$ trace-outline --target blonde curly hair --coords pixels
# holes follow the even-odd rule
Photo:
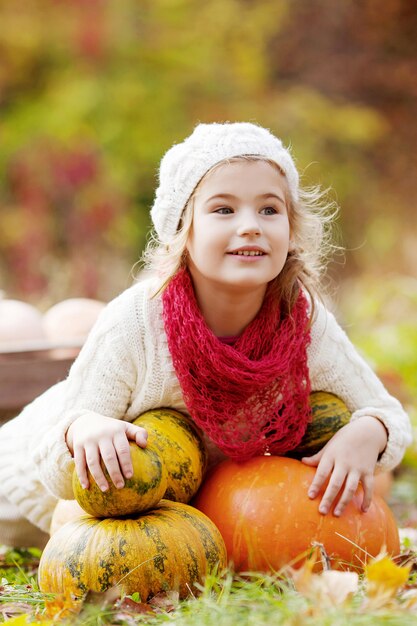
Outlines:
[[[295,202],[288,191],[286,195],[288,214],[291,236],[291,246],[284,266],[279,275],[271,282],[270,287],[275,290],[280,301],[286,310],[290,311],[299,291],[300,284],[310,296],[314,312],[314,301],[321,298],[322,276],[331,252],[340,248],[332,243],[330,227],[337,213],[337,206],[334,201],[328,199],[328,190],[323,190],[319,185],[305,188],[299,187],[299,198]],[[195,200],[201,185],[214,171],[225,164],[246,161],[265,161],[275,168],[285,177],[284,173],[274,161],[260,156],[243,155],[220,161],[205,174],[195,188],[184,209],[177,232],[168,245],[160,242],[155,232],[152,232],[141,260],[143,269],[157,275],[161,281],[155,295],[162,292],[176,273],[187,264],[186,248],[193,218]]]

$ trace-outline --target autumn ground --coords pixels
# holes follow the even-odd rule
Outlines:
[[[413,531],[417,524],[417,487],[414,480],[415,470],[403,469],[396,477],[390,501],[400,526],[408,525],[406,532],[402,530],[402,551],[400,557],[393,560],[381,558],[369,566],[363,575],[359,576],[351,572],[326,571],[320,574],[313,574],[309,564],[293,575],[266,576],[253,573],[243,578],[234,576],[231,571],[207,579],[203,588],[194,590],[189,600],[180,603],[175,593],[159,595],[146,605],[136,596],[124,597],[117,588],[102,594],[92,594],[87,597],[80,613],[62,617],[63,603],[59,600],[46,597],[38,591],[36,576],[40,550],[16,550],[3,548],[0,552],[0,619],[12,626],[23,626],[33,622],[47,624],[66,621],[71,624],[96,625],[116,624],[131,626],[141,623],[157,624],[172,623],[178,626],[252,626],[266,626],[272,623],[285,626],[348,626],[379,624],[404,626],[417,623],[417,557],[415,552],[417,541]]]
[[[252,119],[275,130],[294,147],[307,182],[322,181],[336,188],[349,264],[364,276],[346,286],[341,308],[350,335],[374,364],[379,364],[384,380],[408,407],[417,407],[417,284],[414,276],[416,265],[415,176],[416,142],[416,9],[406,0],[321,3],[260,0],[254,3],[242,0],[171,3],[161,0],[145,3],[139,14],[135,0],[85,3],[44,1],[26,3],[0,2],[0,19],[2,140],[0,146],[2,191],[0,199],[0,283],[10,296],[34,300],[43,292],[48,306],[74,289],[107,300],[126,281],[126,268],[118,258],[134,258],[143,243],[157,162],[170,143],[184,137],[197,120]],[[373,597],[364,577],[350,597],[344,598],[352,581],[343,577],[337,598],[325,592],[326,580],[306,576],[296,592],[293,581],[253,576],[243,582],[227,574],[222,579],[210,579],[199,597],[179,605],[174,597],[158,598],[159,606],[143,606],[134,598],[90,597],[81,616],[72,620],[82,624],[172,622],[180,626],[285,624],[291,626],[378,624],[404,625],[417,623],[414,601],[415,572],[411,571],[404,586],[403,572],[391,568],[392,584],[384,589],[383,581],[390,578],[387,563],[377,571]],[[0,618],[13,626],[43,619],[45,602],[36,587],[37,552],[5,550],[0,553]],[[417,527],[417,460],[412,460],[396,478],[391,502],[400,526]],[[408,276],[389,275],[393,270]]]

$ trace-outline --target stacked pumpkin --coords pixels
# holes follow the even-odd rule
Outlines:
[[[54,534],[44,551],[39,569],[41,591],[82,596],[87,590],[102,591],[120,582],[126,593],[139,592],[143,600],[165,589],[178,589],[181,597],[187,596],[194,582],[200,582],[207,571],[215,567],[223,568],[229,559],[237,571],[276,571],[289,565],[299,567],[311,551],[315,543],[322,545],[333,567],[361,569],[368,559],[385,550],[391,554],[399,554],[398,532],[392,513],[382,498],[375,495],[368,512],[360,511],[363,494],[361,486],[341,517],[337,518],[330,513],[323,517],[318,511],[319,498],[310,501],[306,493],[316,471],[298,459],[323,447],[335,430],[350,421],[350,413],[341,400],[330,394],[319,392],[311,396],[313,419],[294,458],[261,456],[242,463],[225,460],[214,468],[199,489],[206,466],[206,452],[198,432],[186,418],[175,411],[161,410],[147,412],[134,422],[148,430],[148,444],[145,450],[131,444],[134,476],[121,491],[113,487],[103,494],[90,476],[90,489],[83,490],[74,474],[74,492],[81,506],[91,514],[69,522]],[[194,508],[186,504],[195,494]]]
[[[132,443],[131,450],[134,473],[122,489],[116,489],[107,475],[110,488],[103,494],[90,474],[90,489],[83,490],[74,471],[73,478],[74,495],[87,514],[66,523],[52,535],[43,552],[39,568],[39,586],[42,591],[81,598],[88,590],[100,592],[119,584],[127,595],[138,591],[143,602],[161,591],[178,590],[180,597],[187,597],[196,582],[200,584],[207,571],[226,566],[226,549],[218,529],[203,513],[187,504],[200,486],[207,463],[207,454],[198,431],[182,414],[169,410],[155,410],[143,414],[134,422],[148,431],[148,446],[143,449]]]

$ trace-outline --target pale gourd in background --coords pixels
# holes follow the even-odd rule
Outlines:
[[[45,341],[45,333],[43,323],[42,314],[33,306],[29,304],[18,300],[3,298],[0,297],[0,350],[4,351],[22,348],[29,343]]]
[[[47,340],[51,343],[69,343],[82,344],[96,321],[100,313],[106,304],[97,300],[86,298],[70,298],[54,305],[43,315],[43,327]]]

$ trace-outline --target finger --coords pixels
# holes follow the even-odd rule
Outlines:
[[[74,448],[74,460],[76,472],[80,483],[84,490],[89,488],[89,483],[87,471],[86,461],[84,448],[81,446]]]
[[[143,428],[130,423],[126,425],[126,429],[125,431],[127,436],[129,440],[135,441],[140,447],[146,448],[148,435],[147,431]]]
[[[308,492],[308,496],[313,499],[317,496],[321,488],[328,478],[333,468],[333,462],[327,461],[322,459],[319,464],[317,469],[313,480],[309,488]]]
[[[106,440],[99,444],[101,457],[109,475],[114,485],[118,488],[122,488],[124,485],[124,479],[122,475],[117,454],[114,446],[113,441]]]
[[[130,445],[125,433],[117,433],[114,437],[114,447],[116,452],[119,465],[122,473],[124,477],[128,479],[133,476],[133,467],[131,457]]]
[[[365,475],[362,480],[362,484],[364,489],[364,495],[362,505],[362,511],[367,512],[371,504],[374,486],[374,475],[371,473]]]
[[[348,476],[346,480],[344,489],[341,497],[336,506],[333,514],[337,517],[341,515],[346,507],[352,499],[357,489],[359,481],[359,474],[356,472],[351,472]]]
[[[100,456],[98,447],[95,445],[86,446],[85,452],[86,458],[86,462],[89,470],[95,481],[99,487],[103,492],[107,490],[109,486],[100,463]]]
[[[333,503],[343,486],[346,478],[346,472],[342,470],[338,470],[334,469],[332,474],[322,499],[319,506],[319,512],[325,515],[328,513]]]
[[[323,455],[323,449],[317,453],[311,456],[303,457],[302,457],[301,461],[307,465],[314,466],[318,466],[319,463]]]

